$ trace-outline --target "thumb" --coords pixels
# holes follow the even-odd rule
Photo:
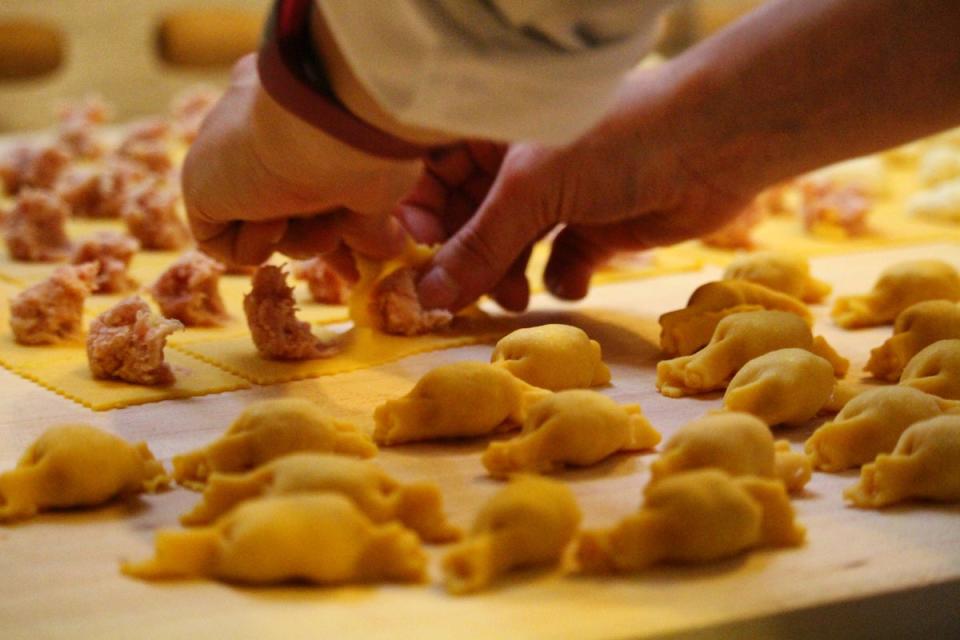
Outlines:
[[[497,180],[487,197],[471,219],[443,245],[434,258],[431,266],[418,285],[418,293],[421,303],[427,308],[460,309],[495,287],[529,244],[536,240],[549,225],[546,215],[542,215],[530,204],[529,191],[521,188],[518,182]]]

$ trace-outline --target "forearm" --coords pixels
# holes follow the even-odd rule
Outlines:
[[[777,0],[670,62],[672,120],[684,148],[687,167],[718,188],[747,193],[777,181],[835,161],[876,151],[960,124],[960,2],[942,0]]]

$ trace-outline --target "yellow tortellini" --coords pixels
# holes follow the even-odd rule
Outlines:
[[[789,348],[773,351],[750,360],[731,379],[724,396],[724,408],[728,410],[746,412],[756,416],[769,425],[799,425],[813,418],[830,399],[836,384],[833,367],[827,360],[803,349]]]
[[[480,436],[516,428],[521,425],[529,405],[550,393],[526,383],[502,368],[488,363],[465,361],[438,367],[425,374],[408,394],[398,399],[390,400],[376,408],[374,415],[375,425],[374,438],[379,444],[390,445],[415,441]]]
[[[813,277],[810,272],[809,262],[801,256],[777,252],[757,252],[745,254],[734,260],[726,269],[723,276],[725,280],[742,280],[759,284],[809,303],[819,303],[831,292],[831,285]]]
[[[101,505],[116,497],[156,491],[170,482],[163,468],[143,442],[133,445],[119,437],[91,426],[67,424],[48,429],[25,451],[15,468],[0,474],[0,521],[28,518],[44,510]]]
[[[518,471],[551,472],[566,465],[585,466],[595,464],[619,451],[650,449],[659,442],[661,437],[642,414],[639,405],[621,405],[600,393],[587,390],[567,390],[548,396],[531,407],[524,421],[521,435],[509,441],[491,443],[482,457],[482,462],[492,476],[502,476]]]
[[[174,477],[180,484],[192,488],[201,488],[212,472],[238,472],[250,470],[266,462],[291,453],[304,451],[331,452],[360,457],[372,457],[378,450],[368,437],[351,424],[328,418],[317,404],[301,398],[281,398],[255,402],[246,408],[221,438],[198,450],[173,457]]]
[[[348,497],[372,522],[379,523],[395,520],[413,530],[424,540],[430,542],[444,542],[459,539],[460,531],[448,522],[443,512],[441,494],[435,484],[428,483],[400,484],[372,462],[332,454],[300,453],[278,458],[244,474],[213,473],[209,478],[201,500],[194,509],[181,517],[181,524],[192,526],[211,523],[242,502],[265,496],[326,492],[336,493]]]
[[[865,369],[879,379],[890,381],[898,380],[907,363],[924,348],[940,340],[960,339],[960,305],[943,300],[918,303],[905,310],[897,317],[894,327],[893,336],[872,351]]]
[[[548,324],[540,326],[520,329],[507,335],[496,344],[491,361],[505,369],[518,378],[532,385],[554,391],[598,386],[608,384],[610,380],[610,371],[602,360],[601,348],[598,342],[592,339],[580,328],[562,324]]]
[[[267,584],[297,581],[325,584],[377,581],[417,582],[425,579],[426,557],[415,534],[394,522],[381,525],[374,524],[348,499],[340,495],[326,493],[270,497],[244,502],[211,526],[180,530],[161,530],[156,535],[154,557],[141,562],[125,562],[121,568],[126,575],[146,579],[209,577],[226,581],[250,584]]]
[[[806,530],[794,520],[794,511],[782,484],[775,480],[747,476],[735,478],[718,469],[704,469],[678,474],[646,487],[643,507],[609,530],[583,532],[578,541],[576,554],[581,570],[586,573],[602,573],[638,571],[660,562],[703,563],[732,557],[752,548],[771,546],[797,546],[803,542]]]
[[[938,341],[924,348],[910,359],[900,377],[900,383],[940,397],[960,401],[960,339]]]
[[[694,291],[685,308],[666,313],[659,318],[661,329],[660,341],[662,350],[667,356],[688,355],[697,351],[709,342],[719,322],[727,316],[745,311],[774,310],[791,312],[804,319],[808,324],[812,324],[812,317],[806,305],[791,296],[745,280],[722,280],[704,284]]]
[[[572,492],[562,483],[535,476],[518,476],[482,506],[466,539],[454,546],[443,559],[444,582],[447,590],[455,594],[475,592],[486,587],[498,576],[516,568],[547,565],[559,562],[566,547],[575,535],[581,519],[581,513]]]
[[[843,496],[859,507],[876,508],[914,499],[953,502],[960,502],[960,415],[946,415],[918,422],[907,429],[901,436],[892,454],[879,454],[875,461],[862,466],[859,483],[845,490]]]
[[[847,371],[848,362],[837,354],[820,336],[814,338],[807,324],[798,316],[789,312],[764,310],[732,314],[719,322],[709,344],[698,353],[658,362],[656,386],[664,396],[678,397],[725,388],[735,373],[750,360],[772,351],[788,348],[800,348],[824,357],[833,365],[835,373],[841,375]]]
[[[903,432],[912,424],[941,414],[952,406],[950,402],[907,386],[888,386],[868,390],[851,399],[831,422],[825,423],[814,432],[805,444],[805,450],[811,457],[813,466],[818,469],[833,472],[859,466],[873,460],[878,454],[891,452]]]
[[[800,491],[811,478],[811,465],[803,453],[791,451],[789,443],[783,440],[775,441],[766,424],[750,414],[732,412],[717,412],[693,421],[685,425],[668,440],[660,457],[651,464],[651,485],[666,478],[696,469],[718,468],[733,476],[753,476],[780,479],[788,491]]]
[[[960,277],[954,267],[940,260],[918,260],[903,262],[893,265],[882,272],[872,290],[868,294],[842,297],[837,299],[831,314],[837,325],[846,328],[855,328],[881,325],[893,322],[902,311],[919,302],[930,300],[960,300]]]

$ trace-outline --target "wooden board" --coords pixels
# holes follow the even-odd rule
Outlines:
[[[58,513],[0,530],[0,634],[4,639],[63,637],[128,638],[216,637],[231,638],[621,638],[680,633],[709,637],[807,635],[832,636],[830,630],[867,638],[918,626],[945,638],[960,632],[955,600],[960,582],[960,506],[917,506],[880,513],[846,508],[839,495],[856,474],[817,475],[795,506],[810,535],[807,544],[798,550],[766,551],[706,567],[657,569],[637,576],[601,580],[565,577],[556,572],[522,574],[479,596],[450,598],[436,583],[439,550],[431,550],[434,582],[424,586],[248,589],[208,582],[142,583],[119,575],[118,560],[150,554],[154,528],[175,525],[177,516],[193,504],[197,496],[182,489],[90,513]],[[249,400],[283,394],[302,395],[325,403],[334,414],[358,420],[369,428],[372,403],[405,392],[423,372],[443,362],[489,358],[490,346],[480,345],[416,356],[371,370],[96,414],[0,369],[0,468],[11,466],[25,446],[51,423],[80,420],[101,425],[132,440],[145,439],[162,460],[211,440]],[[695,286],[720,274],[716,267],[699,272],[603,286],[577,307],[539,298],[534,305],[549,318],[583,308],[647,317],[640,331],[631,333],[614,325],[591,324],[612,368],[614,384],[604,392],[621,401],[639,401],[653,424],[667,434],[720,402],[717,398],[671,400],[660,397],[653,388],[657,315],[682,305]],[[435,479],[441,486],[453,521],[467,526],[479,503],[498,487],[483,475],[479,459],[483,442],[443,446],[427,445],[383,450],[378,461],[402,479]],[[578,495],[587,526],[607,525],[637,507],[650,456],[620,456],[593,469],[560,474]],[[946,244],[815,259],[814,274],[834,284],[838,294],[866,290],[882,267],[902,258],[940,257],[960,266],[958,246]],[[887,338],[889,327],[845,333],[826,322],[827,307],[817,307],[818,329],[860,369],[870,348]],[[814,425],[777,434],[801,444]]]

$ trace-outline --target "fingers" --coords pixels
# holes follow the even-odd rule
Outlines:
[[[257,265],[268,259],[285,233],[286,220],[259,223],[245,222],[236,222],[224,225],[220,233],[205,240],[198,240],[198,247],[209,255],[222,262],[235,265]]]
[[[544,282],[548,290],[556,297],[566,300],[580,300],[587,294],[593,271],[613,254],[613,250],[605,241],[605,227],[589,228],[569,226],[561,230],[554,239],[544,275]]]
[[[526,274],[526,270],[532,250],[532,245],[526,248],[512,265],[505,276],[496,286],[491,294],[494,300],[505,310],[515,312],[523,311],[528,306],[530,295],[530,287]]]
[[[339,228],[344,242],[356,251],[369,257],[382,260],[392,258],[402,253],[407,241],[407,235],[397,220],[391,216],[375,215],[369,215],[350,213],[344,219]]]
[[[434,258],[433,265],[419,283],[418,292],[422,304],[429,308],[460,309],[488,291],[501,280],[523,251],[546,227],[531,205],[525,203],[526,195],[519,182],[499,179],[491,189],[488,197],[470,220],[442,246]]]

